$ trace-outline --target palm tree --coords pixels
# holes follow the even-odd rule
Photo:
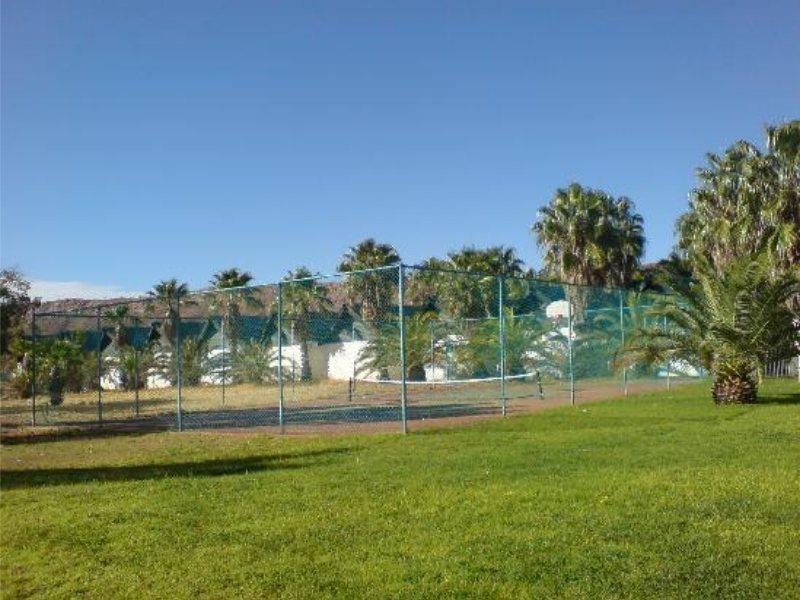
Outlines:
[[[128,332],[126,326],[131,318],[128,305],[117,305],[105,313],[105,319],[113,325],[113,340],[118,349],[120,349],[128,345]]]
[[[558,190],[548,205],[540,209],[538,220],[531,226],[538,245],[544,249],[544,262],[547,273],[561,281],[578,286],[628,285],[633,277],[643,254],[645,242],[642,216],[636,212],[633,202],[626,197],[614,198],[605,192],[582,187],[576,182],[565,188]],[[578,287],[568,286],[567,291],[576,309],[576,318],[581,319],[585,306],[585,291]]]
[[[442,279],[443,284],[440,290],[440,299],[443,310],[449,315],[456,318],[478,318],[498,315],[499,309],[498,293],[499,283],[498,276],[508,277],[506,301],[511,302],[518,296],[522,289],[518,280],[523,274],[522,261],[517,257],[514,247],[495,246],[484,249],[467,246],[456,252],[448,253],[449,262],[456,273],[446,274]]]
[[[406,298],[415,305],[431,308],[440,308],[440,296],[447,279],[452,276],[453,265],[447,260],[432,257],[425,260],[416,267],[411,267],[408,272],[408,283],[406,291]]]
[[[800,120],[795,120],[783,125],[767,128],[767,148],[774,161],[777,177],[777,187],[771,205],[771,215],[776,226],[773,241],[775,258],[780,265],[793,266],[800,265]]]
[[[128,371],[123,368],[124,361],[123,359],[130,342],[128,338],[128,324],[131,318],[128,305],[117,305],[105,313],[105,318],[113,325],[113,341],[117,351],[117,367],[120,379],[120,384],[123,389],[130,389],[131,382]]]
[[[431,341],[432,329],[436,322],[436,314],[431,311],[417,313],[405,319],[405,353],[406,375],[407,379],[413,381],[426,381],[425,363],[431,361]],[[381,379],[389,379],[389,369],[400,365],[400,348],[398,323],[394,321],[381,324],[373,338],[364,349],[359,359],[358,369],[361,373],[378,371]]]
[[[645,242],[641,215],[635,212],[634,203],[626,197],[614,198],[603,191],[590,189],[574,183],[566,188],[558,190],[549,205],[540,209],[538,219],[532,226],[538,245],[545,250],[545,267],[550,274],[568,283],[584,285],[624,285],[629,281],[643,254]]]
[[[548,338],[549,326],[533,315],[514,315],[512,308],[505,308],[504,316],[505,376],[519,375],[551,366],[551,354],[548,350],[552,342]],[[466,377],[479,377],[496,376],[500,374],[500,354],[501,350],[498,318],[491,318],[471,323],[466,329],[466,342],[456,347],[456,362],[464,369]]]
[[[355,273],[347,277],[344,284],[349,301],[353,307],[360,306],[361,317],[369,322],[382,319],[396,295],[397,281],[397,272],[390,268],[376,271],[363,273]],[[367,269],[375,269],[400,264],[400,257],[396,249],[389,244],[378,243],[371,237],[348,249],[337,268],[341,272],[359,271]]]
[[[177,333],[179,310],[179,306],[181,302],[189,293],[189,288],[187,283],[179,283],[175,277],[167,280],[163,280],[156,284],[148,294],[152,301],[162,303],[165,308],[165,320],[162,326],[162,330],[166,339],[170,345],[174,347]]]
[[[210,282],[216,293],[212,297],[210,304],[211,310],[221,312],[225,336],[230,342],[230,351],[232,359],[236,361],[238,354],[240,334],[240,319],[242,306],[258,308],[264,305],[255,297],[253,289],[245,287],[252,281],[253,277],[250,273],[234,267],[216,272]]]
[[[762,152],[752,143],[745,141],[736,142],[721,155],[711,153],[707,154],[707,166],[697,170],[700,185],[691,194],[688,211],[678,219],[678,248],[691,259],[701,257],[721,269],[738,257],[755,255],[763,251],[770,257],[776,270],[787,270],[800,262],[800,119],[780,126],[767,128],[766,153]]]
[[[292,324],[295,336],[299,339],[301,350],[301,380],[310,380],[312,375],[310,365],[308,344],[310,339],[312,318],[328,313],[331,305],[326,286],[319,283],[308,268],[301,266],[288,273],[281,286],[283,316]]]
[[[214,274],[211,281],[212,287],[217,290],[237,288],[246,286],[252,281],[253,277],[251,273],[233,267],[233,268],[221,270]]]
[[[774,273],[768,260],[762,255],[754,259],[747,257],[734,261],[721,273],[708,261],[699,260],[696,265],[697,282],[688,282],[682,278],[674,278],[670,285],[674,295],[664,298],[654,312],[667,318],[671,326],[642,328],[633,335],[625,350],[624,362],[644,362],[651,364],[677,360],[702,367],[711,373],[713,378],[712,398],[719,404],[755,402],[757,397],[757,389],[765,363],[791,357],[800,342],[800,334],[793,322],[787,300],[800,293],[800,281],[795,275],[785,272]]]

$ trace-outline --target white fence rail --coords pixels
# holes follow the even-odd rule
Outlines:
[[[798,376],[798,361],[800,361],[800,357],[796,357],[791,359],[787,359],[782,361],[777,361],[767,364],[765,370],[765,376],[774,378]]]

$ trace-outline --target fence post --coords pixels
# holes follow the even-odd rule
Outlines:
[[[101,325],[101,310],[98,306],[96,310],[96,325],[98,338],[97,343],[97,375],[98,397],[98,422],[102,427],[103,421],[102,386],[102,349],[103,333]]]
[[[138,419],[140,410],[139,409],[139,350],[134,347],[133,351],[134,365],[134,378],[135,400],[135,415]]]
[[[398,266],[398,307],[399,329],[401,384],[401,410],[402,430],[403,434],[407,434],[407,394],[406,371],[406,346],[404,316],[404,266],[401,262]]]
[[[667,360],[666,372],[667,386],[667,391],[671,390],[671,360],[669,357]],[[665,314],[663,317],[663,331],[666,335],[667,329],[667,318]]]
[[[176,405],[176,411],[177,427],[178,431],[183,431],[182,410],[182,344],[181,333],[180,298],[176,298],[175,322],[175,348],[173,353],[176,366],[177,407]]]
[[[36,385],[37,373],[37,366],[36,362],[37,346],[36,317],[36,310],[34,306],[32,314],[32,362],[31,369],[32,373],[31,384],[31,393],[32,397],[31,408],[31,424],[34,428],[36,425],[36,405],[37,389]]]
[[[225,380],[226,376],[225,367],[226,369],[225,356],[225,319],[224,314],[221,319],[221,337],[222,349],[221,353],[222,369],[222,383],[221,381],[222,389],[222,406],[225,407],[225,400],[226,384]]]
[[[571,297],[567,299],[568,305],[567,309],[568,323],[568,354],[570,378],[570,401],[571,405],[575,406],[575,384],[573,358],[573,326],[572,303]]]
[[[435,377],[435,352],[434,329],[434,323],[432,319],[429,325],[430,347],[430,354],[431,376],[432,381]]]
[[[506,417],[507,407],[505,374],[506,370],[505,337],[504,296],[504,279],[501,274],[498,278],[498,305],[499,311],[498,315],[500,359],[500,381],[501,403],[501,410],[502,416]]]
[[[619,311],[620,321],[621,341],[620,350],[624,352],[625,342],[626,342],[625,337],[624,312],[623,291],[619,290]],[[627,367],[623,365],[623,381],[624,395],[628,396],[628,388]]]
[[[282,283],[278,281],[278,295],[277,304],[278,316],[277,320],[278,338],[278,372],[279,394],[278,419],[281,432],[284,430],[284,389],[282,356],[283,352],[283,325],[282,302]]]

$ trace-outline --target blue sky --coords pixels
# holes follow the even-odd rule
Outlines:
[[[260,282],[273,280],[298,263],[328,273],[348,246],[369,235],[395,244],[408,264],[466,245],[513,244],[528,264],[540,264],[529,226],[556,188],[574,181],[633,198],[645,219],[649,261],[666,255],[672,246],[674,219],[685,209],[694,171],[708,151],[719,151],[741,137],[761,142],[764,124],[800,117],[800,5],[796,2],[587,3],[443,3],[70,1],[4,0],[2,7],[2,265],[16,265],[53,295],[145,290],[160,278],[179,276],[198,288],[218,269],[235,265],[251,270]]]

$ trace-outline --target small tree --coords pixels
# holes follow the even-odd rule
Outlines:
[[[28,294],[30,289],[30,282],[25,279],[21,272],[15,269],[2,269],[0,273],[0,354],[4,355],[10,352],[12,341],[21,337],[24,324],[24,318],[31,304],[31,300]]]
[[[790,299],[800,293],[800,283],[796,275],[788,273],[773,274],[768,262],[759,257],[740,259],[733,262],[722,273],[701,258],[696,264],[697,283],[676,278],[670,283],[675,296],[664,298],[653,311],[668,319],[669,327],[664,328],[652,326],[638,330],[627,346],[623,361],[643,361],[650,364],[675,360],[681,360],[705,368],[713,377],[712,397],[716,403],[723,404],[756,402],[757,390],[765,363],[790,357],[796,350],[800,337],[788,305]]]
[[[405,351],[406,377],[412,381],[422,381],[426,380],[425,365],[430,359],[431,326],[436,322],[436,314],[430,311],[415,314],[405,319]],[[360,358],[358,370],[362,372],[380,371],[382,379],[388,377],[389,368],[398,368],[400,364],[400,347],[399,324],[397,320],[383,322],[377,329],[375,336],[364,349]]]

